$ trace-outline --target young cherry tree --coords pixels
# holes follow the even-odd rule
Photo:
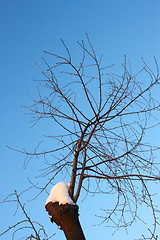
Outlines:
[[[62,40],[62,44],[66,52],[63,56],[50,52],[46,52],[48,59],[43,61],[45,66],[42,67],[37,64],[43,75],[43,79],[39,81],[39,99],[33,98],[33,104],[29,109],[36,123],[45,118],[53,121],[60,134],[49,137],[58,143],[55,147],[41,151],[37,147],[33,153],[25,151],[21,151],[27,155],[26,161],[28,161],[33,157],[43,157],[47,166],[42,174],[47,179],[41,193],[48,188],[57,176],[61,175],[62,171],[66,173],[66,179],[71,183],[67,186],[64,182],[66,197],[71,201],[60,204],[61,200],[57,198],[55,190],[46,203],[46,209],[51,217],[51,221],[56,223],[65,233],[66,239],[70,240],[85,239],[83,232],[78,219],[78,207],[77,202],[82,191],[88,193],[114,194],[116,201],[113,209],[106,209],[101,221],[118,228],[131,226],[137,220],[139,220],[138,208],[143,204],[151,209],[153,218],[153,228],[149,239],[156,239],[156,229],[158,222],[158,215],[159,211],[154,204],[152,196],[150,192],[150,182],[159,182],[160,178],[160,172],[158,167],[159,161],[155,157],[158,147],[146,142],[145,135],[149,129],[154,127],[155,117],[159,112],[160,108],[160,104],[154,95],[157,87],[158,90],[160,81],[158,64],[155,58],[155,72],[152,71],[142,58],[143,65],[136,74],[132,72],[129,62],[125,59],[118,74],[114,72],[114,65],[107,67],[103,65],[102,57],[98,58],[87,34],[86,36],[87,40],[77,44],[82,52],[82,58],[78,64],[77,59],[73,60],[70,51]]]

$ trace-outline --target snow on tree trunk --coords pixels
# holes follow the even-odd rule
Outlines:
[[[78,207],[69,196],[69,184],[62,182],[60,182],[53,187],[48,198],[47,198],[45,207],[51,217],[51,222],[54,222],[63,230],[67,240],[85,240],[84,234],[80,224],[78,216],[79,216],[78,211]]]

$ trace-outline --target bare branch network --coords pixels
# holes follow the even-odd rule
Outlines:
[[[17,208],[15,214],[15,216],[20,207],[21,212],[22,211],[24,218],[24,219],[17,222],[13,225],[6,229],[4,232],[0,233],[0,238],[5,234],[10,231],[14,232],[12,234],[12,240],[16,239],[20,231],[22,235],[23,233],[23,238],[27,240],[33,240],[31,239],[41,240],[39,239],[47,240],[51,239],[55,234],[49,237],[46,232],[46,231],[42,225],[37,221],[33,221],[29,216],[25,208],[25,207],[24,203],[23,205],[20,199],[21,195],[25,193],[23,192],[30,190],[28,189],[26,190],[19,194],[18,194],[16,190],[14,193],[9,195],[8,197],[4,199],[3,203],[10,203],[14,202],[17,204]]]
[[[41,176],[46,178],[46,183],[41,190],[41,192],[47,189],[48,185],[53,182],[54,178],[63,172],[70,178],[70,196],[76,204],[82,189],[87,193],[115,194],[116,198],[114,209],[104,209],[102,218],[102,222],[109,224],[117,229],[129,226],[137,219],[139,219],[138,208],[141,204],[145,205],[151,209],[153,218],[153,227],[152,236],[154,236],[156,227],[158,223],[157,216],[159,212],[153,202],[153,198],[148,185],[150,181],[158,182],[160,180],[159,161],[155,158],[156,152],[159,148],[146,142],[145,135],[148,129],[153,128],[152,123],[160,124],[158,120],[156,123],[155,115],[159,114],[160,104],[154,97],[154,93],[159,86],[160,81],[158,64],[155,58],[155,66],[156,70],[154,73],[142,58],[143,66],[138,72],[134,74],[129,63],[125,57],[124,61],[118,74],[113,72],[114,66],[107,67],[103,66],[102,55],[99,59],[96,54],[90,41],[87,34],[87,42],[77,43],[82,52],[82,57],[79,64],[75,63],[68,48],[62,40],[62,44],[66,51],[66,56],[62,56],[51,52],[45,52],[51,60],[43,60],[45,66],[41,67],[37,65],[43,75],[43,79],[38,81],[39,86],[38,89],[39,99],[33,99],[33,105],[28,108],[34,120],[34,124],[38,123],[41,119],[48,118],[52,121],[57,124],[57,128],[60,133],[58,136],[47,136],[57,142],[55,148],[47,150],[39,150],[40,146],[38,146],[33,153],[22,151],[26,156],[26,166],[32,157],[44,157],[46,166]]]

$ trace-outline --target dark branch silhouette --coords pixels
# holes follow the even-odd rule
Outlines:
[[[159,86],[160,81],[159,74],[159,68],[156,59],[154,59],[156,69],[154,73],[142,58],[142,66],[137,73],[133,73],[130,64],[125,57],[118,74],[114,70],[114,64],[107,67],[103,65],[102,57],[97,56],[88,36],[86,34],[87,40],[78,44],[82,51],[82,57],[79,64],[77,59],[74,61],[68,48],[62,40],[62,44],[66,51],[67,56],[63,56],[53,53],[45,51],[47,60],[43,58],[44,67],[37,65],[43,75],[43,79],[38,81],[38,99],[33,98],[33,103],[30,107],[26,107],[29,111],[33,119],[33,124],[37,124],[41,119],[50,119],[50,123],[54,123],[59,131],[59,135],[48,136],[49,139],[54,141],[54,148],[41,150],[41,145],[38,145],[32,153],[25,150],[18,151],[26,155],[25,166],[34,157],[43,157],[45,161],[46,167],[40,177],[47,180],[44,185],[40,190],[40,194],[48,188],[57,175],[61,175],[64,170],[67,179],[70,179],[70,196],[76,204],[83,190],[88,193],[115,194],[117,200],[113,209],[104,209],[104,216],[101,216],[102,222],[109,224],[117,229],[130,226],[137,220],[139,220],[138,209],[142,204],[150,208],[152,212],[154,227],[151,232],[151,237],[146,239],[155,239],[156,229],[158,222],[158,216],[159,211],[154,204],[151,192],[150,194],[149,182],[159,182],[160,178],[159,162],[156,158],[156,153],[160,147],[150,145],[146,140],[145,135],[150,128],[152,128],[160,123],[156,118],[159,113],[160,107],[160,103],[154,96],[154,92]],[[38,236],[28,217],[27,218],[36,236]],[[17,200],[25,215],[26,215],[18,197]]]

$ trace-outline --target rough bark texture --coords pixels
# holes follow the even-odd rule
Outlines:
[[[84,237],[83,231],[80,224],[78,216],[79,216],[78,211],[78,207],[77,205],[65,204],[61,204],[60,206],[58,202],[51,203],[53,202],[48,202],[45,207],[51,217],[51,222],[54,222],[63,230],[67,240],[85,240],[85,235]]]

